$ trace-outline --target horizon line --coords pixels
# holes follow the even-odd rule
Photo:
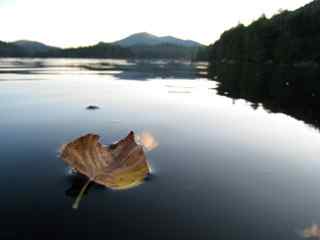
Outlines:
[[[171,37],[176,38],[180,40],[187,41],[192,41],[204,46],[208,46],[216,41],[210,42],[212,43],[206,44],[202,43],[202,42],[187,38],[181,38],[176,36],[170,35],[158,35],[150,33],[145,31],[140,31],[142,32],[138,32],[127,35],[128,36],[114,41],[104,41],[98,40],[94,43],[89,44],[85,45],[86,44],[80,45],[74,45],[64,46],[54,45],[48,44],[44,41],[32,39],[22,38],[14,40],[9,41],[1,40],[0,38],[0,41],[8,43],[13,43],[21,41],[35,42],[38,43],[43,44],[49,47],[59,48],[63,49],[72,48],[87,47],[96,45],[100,43],[103,43],[112,44],[127,38],[133,35],[140,34],[147,34],[160,38],[167,37]]]

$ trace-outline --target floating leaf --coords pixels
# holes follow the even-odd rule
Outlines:
[[[99,142],[100,136],[93,134],[88,134],[77,139],[61,147],[61,158],[74,169],[89,178],[87,182],[80,192],[78,197],[73,207],[77,208],[80,200],[86,188],[92,181],[112,189],[127,189],[138,185],[143,182],[144,178],[150,173],[149,166],[142,147],[135,142],[135,137],[133,132],[130,132],[127,137],[114,144],[107,146],[104,145]]]
[[[320,226],[316,224],[313,224],[312,226],[305,228],[303,232],[303,236],[306,238],[320,238]]]

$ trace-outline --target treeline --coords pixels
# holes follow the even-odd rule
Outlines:
[[[120,46],[106,43],[99,43],[97,44],[92,46],[73,48],[60,49],[54,50],[50,50],[46,52],[37,54],[40,57],[48,57],[71,58],[127,58],[132,57],[132,53],[130,49],[124,48]]]
[[[318,44],[320,40],[320,0],[315,0],[309,4],[295,11],[282,11],[268,20],[264,15],[247,27],[241,24],[223,33],[218,41],[209,47],[209,57],[211,62],[233,62],[235,61],[261,63],[285,63],[289,64],[296,63],[320,63],[320,45]]]
[[[179,46],[171,44],[161,44],[153,46],[147,45],[138,45],[131,47],[130,48],[134,57],[137,58],[153,58],[172,59],[176,59],[174,58],[183,59],[192,59],[195,53],[196,49],[197,48],[191,47]]]
[[[149,46],[150,45],[138,45],[130,47],[123,47],[117,44],[105,43],[102,42],[92,46],[73,48],[59,49],[61,48],[49,48],[45,51],[37,51],[33,49],[32,50],[24,48],[13,43],[0,42],[0,57],[33,57],[46,58],[50,57],[57,58],[115,58],[124,59],[134,58],[143,59],[174,59],[197,60],[207,60],[207,51],[204,50],[204,47],[189,47],[170,44],[161,44]]]
[[[27,53],[21,48],[11,43],[8,43],[0,41],[0,57],[21,57],[26,56]]]

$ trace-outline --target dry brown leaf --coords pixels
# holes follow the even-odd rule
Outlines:
[[[312,226],[305,228],[303,232],[303,236],[306,238],[320,238],[320,226],[316,224],[313,224]]]
[[[135,186],[143,182],[144,178],[150,173],[149,166],[142,147],[135,142],[135,137],[133,132],[130,132],[127,137],[114,144],[107,146],[104,145],[99,142],[100,136],[93,134],[88,134],[77,139],[65,145],[61,149],[61,158],[73,168],[82,174],[86,175],[89,179],[87,183],[79,194],[80,198],[88,185],[92,181],[112,189],[127,189]],[[75,208],[77,207],[79,202],[76,201]]]

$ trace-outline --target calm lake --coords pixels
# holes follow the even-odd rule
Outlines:
[[[320,181],[319,84],[319,69],[260,67],[247,65],[213,66],[207,69],[207,64],[157,61],[149,62],[144,61],[65,59],[0,59],[0,178],[1,200],[0,239],[155,239],[262,240],[303,239],[303,228],[320,223],[320,191],[317,185]],[[139,134],[144,131],[151,133],[159,143],[159,147],[147,154],[153,173],[144,184],[130,190],[114,191],[92,184],[76,212],[71,207],[85,179],[71,173],[66,164],[59,158],[58,151],[61,145],[86,133],[96,133],[101,136],[103,143],[108,144],[126,136],[132,130]],[[97,105],[100,109],[92,111],[85,110],[88,105]]]

